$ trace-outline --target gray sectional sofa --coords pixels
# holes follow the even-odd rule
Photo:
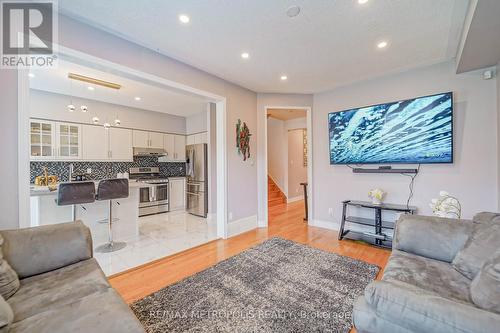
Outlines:
[[[381,281],[375,281],[368,285],[363,296],[358,298],[354,306],[353,321],[358,333],[415,332],[438,332],[483,333],[500,332],[500,251],[500,215],[492,213],[480,213],[472,220],[460,220],[431,217],[405,215],[398,220],[394,235],[393,249]]]
[[[137,332],[145,332],[142,326],[125,302],[109,284],[98,264],[93,257],[90,230],[79,221],[56,225],[6,231],[1,231],[3,259],[12,267],[20,278],[20,288],[6,300],[13,313],[13,319],[10,324],[0,328],[0,332],[14,333],[19,332],[114,332],[118,333]]]

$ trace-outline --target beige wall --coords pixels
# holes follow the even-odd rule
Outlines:
[[[497,99],[497,117],[498,121],[497,125],[498,133],[497,132],[498,141],[497,146],[498,144],[498,156],[500,159],[500,62],[499,62],[496,67],[496,71]],[[499,161],[498,170],[498,205],[500,211],[500,163]]]
[[[408,177],[395,174],[354,174],[347,166],[333,166],[329,165],[328,130],[327,116],[330,112],[447,91],[454,91],[454,164],[443,165],[422,165],[421,171],[416,179],[412,204],[417,206],[420,214],[431,214],[429,203],[431,199],[437,197],[439,190],[446,190],[460,198],[463,209],[463,217],[469,218],[478,211],[496,211],[498,207],[498,187],[497,111],[496,107],[497,91],[495,80],[482,80],[482,70],[456,75],[454,71],[454,64],[450,62],[393,75],[314,95],[313,139],[314,161],[313,165],[314,197],[313,209],[315,219],[337,224],[341,217],[341,201],[348,199],[367,200],[367,191],[377,186],[388,192],[386,202],[405,203],[408,196]],[[333,216],[329,216],[329,208],[333,208]]]
[[[9,229],[18,227],[18,173],[17,160],[18,156],[17,135],[18,120],[17,115],[17,72],[13,70],[0,69],[0,152],[1,156],[0,167],[0,174],[2,178],[2,184],[0,187],[0,229]]]
[[[227,123],[227,156],[228,178],[228,211],[232,213],[234,220],[257,215],[257,167],[253,160],[244,162],[235,149],[234,127],[238,118],[248,123],[251,133],[255,134],[257,130],[257,121],[256,117],[257,101],[256,93],[221,79],[190,66],[87,25],[60,15],[59,20],[59,43],[65,47],[72,49],[125,66],[226,97]],[[2,75],[2,102],[2,122],[0,126],[0,131],[5,152],[4,158],[8,159],[2,167],[14,180],[17,173],[17,104],[17,75],[1,69]],[[7,221],[9,227],[18,225],[17,214],[3,212],[17,210],[18,204],[16,189],[18,181],[12,180],[6,186],[2,186],[2,199],[0,208],[3,213],[2,222]],[[255,154],[257,147],[257,141],[254,135],[251,141],[251,152]]]
[[[303,162],[303,137],[304,129],[287,130],[288,138],[288,195],[287,197],[289,200],[303,196],[303,187],[299,184],[307,181],[307,168]]]
[[[287,140],[287,132],[285,128],[285,122],[271,117],[267,119],[268,131],[267,147],[268,155],[268,174],[284,194],[288,197],[287,158],[287,151],[288,147]]]

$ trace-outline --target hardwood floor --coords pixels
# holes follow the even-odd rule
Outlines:
[[[336,231],[314,227],[310,227],[303,221],[304,207],[302,200],[289,204],[284,203],[269,208],[269,227],[253,230],[225,240],[217,240],[153,262],[113,276],[109,278],[111,285],[119,292],[126,302],[130,303],[175,282],[205,269],[227,258],[237,254],[248,248],[260,243],[269,238],[276,236],[288,239],[317,248],[363,260],[377,265],[384,268],[391,251],[348,240],[338,241]]]

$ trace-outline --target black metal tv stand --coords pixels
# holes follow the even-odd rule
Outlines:
[[[374,204],[370,202],[362,201],[347,200],[342,202],[343,204],[343,208],[342,219],[338,237],[339,240],[346,238],[366,241],[374,245],[385,247],[392,247],[392,237],[395,221],[384,221],[382,218],[383,211],[399,212],[409,214],[414,214],[417,209],[416,207],[403,205],[383,203],[381,204]],[[374,211],[374,219],[352,216],[347,215],[349,206],[353,207],[371,209]],[[374,228],[374,232],[364,232],[345,229],[346,222],[360,225],[369,226]]]

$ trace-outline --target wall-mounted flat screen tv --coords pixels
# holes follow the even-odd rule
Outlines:
[[[397,164],[453,163],[453,97],[452,92],[444,93],[388,103],[329,113],[329,132],[330,164]]]

